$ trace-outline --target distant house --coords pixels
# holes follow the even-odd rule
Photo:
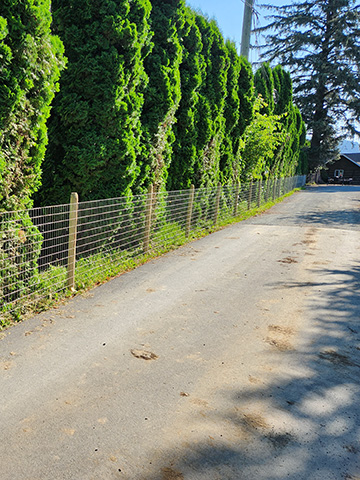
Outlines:
[[[344,153],[340,155],[340,159],[328,165],[327,171],[328,179],[328,183],[342,183],[343,178],[346,183],[360,184],[360,153]]]

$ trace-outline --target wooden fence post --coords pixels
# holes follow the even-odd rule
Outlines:
[[[71,290],[71,291],[75,291],[75,278],[76,256],[76,247],[77,231],[78,209],[78,194],[74,192],[71,195],[70,200],[69,223],[68,251],[67,276],[67,288]]]
[[[221,190],[221,183],[218,183],[217,193],[215,207],[214,220],[214,224],[216,225],[218,220],[219,208],[220,204]]]
[[[153,185],[151,184],[148,189],[146,205],[145,222],[144,238],[143,243],[143,248],[145,254],[149,251],[150,237],[151,225],[152,215],[153,193]]]
[[[252,209],[251,208],[252,193],[253,187],[252,189],[253,185],[253,181],[251,179],[249,187],[248,202],[248,210]]]
[[[186,237],[189,237],[191,228],[192,211],[193,209],[194,195],[195,189],[194,185],[191,185],[190,190],[189,196],[189,200],[187,212],[186,227]]]
[[[259,209],[261,205],[262,189],[262,181],[263,180],[259,179],[258,184],[258,207]]]
[[[240,187],[240,182],[238,181],[236,185],[235,199],[234,204],[234,209],[233,216],[235,217],[237,216],[238,204],[239,195]]]

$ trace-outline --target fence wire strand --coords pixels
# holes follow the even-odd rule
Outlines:
[[[83,202],[77,204],[75,275],[73,289],[78,290],[90,287],[135,266],[150,256],[161,253],[186,242],[187,237],[195,236],[202,230],[213,228],[215,224],[229,220],[279,197],[305,184],[305,175],[287,178],[253,182],[241,185],[224,186],[167,192],[160,192],[135,196]],[[70,242],[71,247],[70,204],[21,211],[0,213],[0,326],[6,324],[9,318],[19,318],[29,310],[33,312],[39,311],[50,301],[57,300],[69,291]]]

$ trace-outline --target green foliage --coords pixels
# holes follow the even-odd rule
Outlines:
[[[240,64],[241,68],[238,81],[239,81],[239,88],[240,110],[240,114],[239,121],[234,133],[234,137],[235,141],[240,138],[251,121],[253,116],[253,105],[255,100],[254,89],[254,80],[251,65],[246,58],[240,56]]]
[[[255,75],[255,84],[256,90],[263,100],[262,105],[259,112],[261,116],[256,116],[262,125],[263,133],[268,132],[268,127],[264,127],[262,115],[274,120],[275,129],[273,130],[275,143],[277,143],[276,150],[271,153],[273,145],[269,142],[269,153],[272,160],[262,164],[266,168],[267,174],[273,177],[286,176],[293,176],[296,170],[304,144],[306,135],[305,126],[298,108],[293,104],[293,90],[290,74],[279,65],[272,69],[267,64],[263,64],[257,71]],[[266,101],[262,96],[263,92],[266,96]],[[258,133],[256,128],[253,133]],[[280,137],[281,141],[277,142]]]
[[[229,41],[226,43],[230,64],[227,77],[227,92],[224,112],[225,122],[225,136],[222,144],[220,166],[220,180],[222,184],[232,184],[239,180],[244,166],[241,157],[242,136],[246,127],[250,124],[253,115],[254,93],[253,75],[250,63],[243,57],[238,56],[235,45]]]
[[[220,179],[220,166],[221,146],[225,136],[225,119],[224,114],[227,91],[227,75],[229,67],[229,56],[221,33],[215,21],[208,21],[201,15],[196,15],[196,23],[201,33],[203,48],[202,52],[203,60],[202,81],[199,92],[199,100],[196,115],[198,161],[194,167],[194,186],[215,185]]]
[[[54,28],[64,42],[66,55],[68,59],[68,69],[62,74],[60,92],[55,98],[53,111],[50,121],[50,142],[44,167],[43,186],[40,199],[43,204],[68,202],[70,191],[77,191],[81,200],[115,197],[127,194],[139,175],[140,140],[141,130],[140,116],[144,101],[143,94],[148,79],[143,66],[144,59],[149,52],[149,31],[148,20],[151,8],[149,0],[135,0],[131,2],[124,0],[111,1],[107,0],[71,0],[67,2],[53,0]]]
[[[137,187],[147,186],[152,182],[158,192],[166,183],[168,169],[172,159],[172,145],[175,140],[173,127],[177,110],[181,99],[180,72],[180,66],[182,59],[182,48],[179,36],[179,32],[183,30],[185,19],[185,0],[152,0],[152,9],[150,21],[153,32],[153,48],[151,53],[145,61],[145,69],[150,79],[145,94],[145,100],[141,118],[143,133],[143,152],[141,168],[141,174]]]
[[[50,27],[51,23],[50,0],[37,1],[31,0],[21,1],[7,0],[0,3],[0,290],[8,300],[15,301],[22,295],[26,295],[28,285],[37,274],[37,262],[41,246],[41,236],[24,209],[31,206],[31,196],[40,186],[41,167],[47,142],[47,133],[46,122],[50,113],[50,105],[56,89],[60,71],[64,64],[62,44],[57,37],[51,35]],[[9,214],[11,218],[10,228],[5,222]],[[3,212],[12,212],[7,215]]]
[[[232,183],[239,178],[239,162],[238,153],[235,149],[235,145],[234,130],[238,124],[240,116],[239,78],[241,68],[240,59],[237,53],[235,44],[227,40],[226,47],[229,60],[229,68],[227,73],[226,100],[224,110],[225,127],[224,138],[221,145],[220,170],[220,180],[222,184]]]
[[[338,156],[337,145],[345,134],[350,135],[359,134],[360,98],[360,8],[355,0],[306,0],[278,7],[266,6],[274,13],[268,17],[271,21],[267,26],[257,29],[258,32],[265,32],[266,46],[262,57],[271,62],[275,59],[290,70],[294,83],[294,95],[308,129],[311,133],[311,143],[309,153],[310,168],[314,169]]]
[[[20,2],[14,0],[1,2],[0,7],[0,168],[0,211],[14,210],[31,205],[30,197],[38,188],[40,183],[41,167],[47,142],[46,121],[50,113],[50,104],[56,89],[61,67],[63,63],[61,41],[50,33],[51,16],[49,0],[38,2],[30,0]]]
[[[263,175],[268,176],[275,176],[275,171],[277,174],[278,166],[279,152],[278,147],[284,144],[286,137],[285,132],[280,121],[281,117],[277,115],[267,115],[263,113],[267,106],[261,96],[259,95],[254,105],[254,114],[252,122],[246,129],[243,137],[242,154],[242,158],[244,162],[244,169],[242,177],[243,180],[256,179],[261,179]]]
[[[29,283],[37,273],[37,260],[40,254],[42,237],[37,228],[33,225],[27,211],[16,211],[9,214],[0,216],[1,223],[0,228],[0,296],[5,297],[7,302],[15,301],[21,296],[26,296]]]
[[[255,73],[254,78],[254,82],[256,91],[263,98],[264,102],[261,108],[263,113],[270,115],[274,112],[274,82],[273,73],[271,68],[268,63],[263,63],[260,67]]]
[[[169,167],[169,173],[167,181],[167,190],[177,190],[185,188],[189,188],[194,181],[194,172],[199,153],[197,148],[198,134],[198,130],[196,120],[197,110],[199,102],[199,91],[202,81],[203,67],[202,67],[204,60],[201,54],[203,46],[199,29],[195,22],[195,14],[187,7],[184,25],[180,31],[180,36],[182,40],[182,47],[183,57],[180,66],[181,94],[181,100],[176,115],[176,121],[173,127],[175,138],[171,163]]]
[[[272,70],[274,82],[274,95],[275,101],[274,110],[274,114],[281,115],[281,122],[286,135],[286,139],[284,143],[281,147],[281,157],[279,160],[280,172],[275,172],[282,176],[291,176],[295,174],[297,166],[299,162],[301,152],[304,146],[306,134],[305,125],[298,108],[293,102],[293,89],[290,74],[279,65]]]

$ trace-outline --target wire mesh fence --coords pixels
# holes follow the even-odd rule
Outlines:
[[[0,325],[5,325],[10,319],[19,318],[30,310],[39,311],[66,294],[92,286],[131,268],[151,257],[178,246],[221,223],[225,223],[249,210],[259,207],[305,184],[305,176],[253,182],[244,185],[224,186],[155,193],[151,187],[146,195],[142,195],[83,202],[78,202],[76,193],[72,195],[70,204],[45,207],[22,211],[0,213]]]

